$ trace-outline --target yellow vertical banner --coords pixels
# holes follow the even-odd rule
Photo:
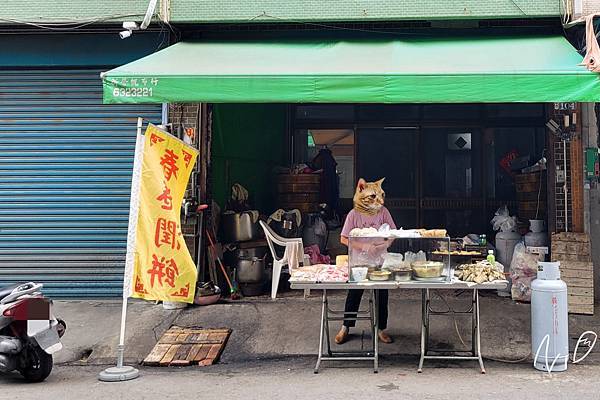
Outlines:
[[[181,231],[180,210],[189,178],[198,156],[198,151],[180,140],[150,124],[145,133],[142,157],[139,191],[139,205],[135,241],[134,258],[131,287],[131,297],[153,300],[172,301],[192,303],[194,297],[197,274],[196,266],[187,248]]]

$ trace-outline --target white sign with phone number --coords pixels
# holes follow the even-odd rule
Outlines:
[[[145,88],[113,88],[113,96],[116,97],[152,97],[153,93],[153,88],[143,87]]]
[[[113,78],[107,80],[112,84],[116,86],[124,86],[122,87],[115,87],[112,93],[114,97],[153,97],[153,88],[159,84],[159,78],[127,78],[117,79]]]

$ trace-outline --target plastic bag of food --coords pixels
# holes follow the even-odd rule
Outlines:
[[[409,264],[409,266],[412,262],[417,261],[416,256],[416,254],[410,251],[407,251],[404,256],[405,263]]]
[[[530,302],[531,298],[531,283],[537,276],[537,270],[538,256],[534,254],[529,253],[523,242],[521,242],[516,245],[510,267],[510,276],[512,284],[511,291],[512,298],[513,300]]]
[[[516,221],[516,217],[510,215],[506,205],[500,208],[496,211],[495,215],[491,221],[494,231],[510,232],[515,230],[517,225]]]
[[[403,266],[404,256],[400,253],[387,253],[384,255],[384,259],[382,267],[383,269],[387,269],[392,270],[397,269]]]
[[[317,275],[317,279],[319,282],[328,283],[336,282],[338,283],[347,282],[349,277],[348,276],[348,269],[343,267],[338,268],[334,265],[323,265],[322,269],[321,269]]]

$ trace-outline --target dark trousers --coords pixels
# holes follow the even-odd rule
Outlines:
[[[377,290],[378,304],[378,328],[382,330],[387,329],[388,311],[388,290]],[[347,291],[348,292],[345,304],[345,312],[349,313],[358,311],[364,290],[360,289],[355,289]],[[344,326],[349,327],[354,327],[356,322],[353,320],[344,320]],[[345,317],[354,317],[356,314],[346,314]]]

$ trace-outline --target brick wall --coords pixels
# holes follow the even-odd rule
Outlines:
[[[558,17],[560,1],[536,0],[374,0],[347,1],[341,0],[171,0],[170,5],[170,21],[175,23],[180,22],[231,22],[235,23],[297,21],[385,21],[451,19],[488,19]],[[11,23],[1,18],[23,21],[33,21],[38,23],[64,21],[86,21],[99,19],[120,22],[126,19],[140,21],[147,9],[148,0],[103,0],[94,2],[87,0],[39,0],[33,1],[11,0],[3,0],[0,9],[0,24]],[[588,1],[587,9],[598,9],[598,1]]]
[[[583,0],[582,5],[582,13],[584,16],[587,15],[600,12],[600,0]]]
[[[548,175],[554,199],[553,206],[549,208],[550,213],[548,218],[553,218],[549,225],[556,232],[563,232],[567,230],[571,232],[583,232],[584,227],[583,214],[583,157],[581,137],[581,112],[579,104],[571,103],[557,103],[552,105],[549,114],[550,118],[559,123],[563,131],[570,133],[571,139],[565,142],[549,132],[550,137],[549,144],[551,150],[549,168],[553,168]],[[569,128],[564,127],[565,116],[569,118]],[[573,124],[573,114],[577,123]],[[565,180],[566,182],[566,199],[565,196]]]
[[[34,1],[12,0],[2,0],[0,10],[0,20],[4,17],[11,20],[24,21],[30,21],[38,23],[49,22],[67,22],[101,19],[107,19],[115,21],[132,20],[141,20],[145,13],[148,6],[148,0],[102,0],[98,1],[80,0],[38,0]],[[9,21],[0,21],[1,24]]]
[[[565,174],[567,182],[567,212],[565,213],[565,195],[564,183],[555,180],[555,202],[556,210],[555,215],[556,221],[555,226],[557,232],[565,232],[565,221],[567,221],[569,230],[571,230],[572,224],[572,204],[571,183],[568,174]],[[557,174],[558,176],[558,171],[564,171],[564,154],[565,144],[561,141],[556,140],[554,144],[554,157]],[[569,158],[571,144],[567,142],[566,144],[567,162],[567,172],[570,168],[570,156]],[[565,219],[565,215],[567,215],[567,219]]]
[[[538,0],[420,0],[365,0],[357,1],[337,0],[211,0],[171,0],[171,22],[226,22],[237,23],[260,22],[307,21],[385,21],[451,19],[484,19],[557,17],[559,13],[559,1]]]

